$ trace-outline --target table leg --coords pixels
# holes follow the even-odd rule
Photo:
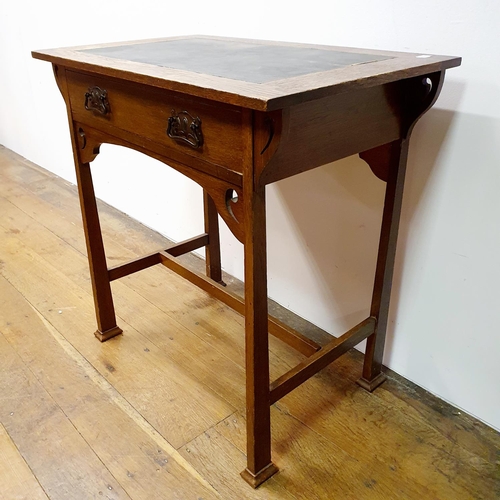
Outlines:
[[[88,255],[98,328],[95,334],[100,341],[104,341],[122,333],[121,329],[117,326],[108,272],[97,207],[89,163],[82,163],[76,160],[76,171],[79,195]]]
[[[213,200],[206,190],[203,191],[204,201],[204,217],[205,231],[208,235],[209,243],[206,247],[206,275],[218,283],[224,284],[222,280],[220,244],[218,213]]]
[[[367,338],[367,343],[362,378],[358,379],[358,384],[370,392],[386,380],[385,374],[381,370],[388,319],[389,307],[396,250],[396,245],[402,202],[403,188],[406,168],[409,139],[403,139],[389,144],[384,147],[390,149],[380,156],[386,158],[388,174],[382,224],[371,309],[371,316],[378,318],[374,334]],[[382,153],[384,148],[380,148]]]
[[[245,322],[246,346],[246,408],[247,430],[247,468],[240,474],[254,489],[266,480],[278,470],[271,460],[270,399],[268,328],[267,283],[265,186],[256,190],[248,189],[245,193]]]

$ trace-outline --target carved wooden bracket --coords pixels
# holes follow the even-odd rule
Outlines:
[[[257,186],[261,182],[261,178],[266,166],[275,154],[280,142],[282,131],[282,110],[264,113],[259,111],[254,113],[254,150],[255,182]]]
[[[96,158],[100,151],[101,142],[96,139],[92,134],[87,134],[82,126],[75,125],[76,140],[79,147],[78,152],[79,159],[81,163],[90,163]]]
[[[444,79],[444,71],[413,78],[403,82],[401,110],[401,136],[403,140],[409,139],[412,131],[419,118],[434,104],[438,97],[442,87]],[[370,167],[373,173],[380,179],[387,182],[389,174],[389,168],[394,152],[394,143],[388,143],[358,154]]]
[[[429,109],[433,106],[439,95],[443,85],[445,72],[441,71],[403,81],[404,85],[403,90],[404,107],[403,114],[405,120],[402,124],[402,138],[409,138],[414,126],[420,117]]]
[[[218,212],[226,223],[232,233],[240,242],[244,243],[245,231],[243,220],[243,191],[240,187],[226,185],[221,192],[220,188],[203,186],[213,199]]]
[[[78,154],[80,163],[91,163],[99,153],[101,144],[106,143],[118,145],[139,151],[164,163],[185,175],[200,185],[212,198],[218,212],[226,223],[233,234],[240,242],[244,242],[243,193],[242,187],[222,179],[217,178],[195,169],[187,167],[181,163],[121,139],[87,127],[75,122],[73,125],[78,146]]]
[[[389,143],[358,154],[364,160],[369,166],[374,174],[380,179],[385,182],[388,182],[389,173],[389,169],[392,159],[394,151],[395,143]]]

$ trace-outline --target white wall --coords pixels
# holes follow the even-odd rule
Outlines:
[[[55,84],[49,64],[29,59],[32,49],[196,33],[353,46],[463,56],[463,67],[449,71],[439,101],[416,127],[411,146],[385,365],[500,430],[500,392],[496,364],[499,358],[500,266],[498,252],[500,245],[500,79],[498,31],[500,24],[500,7],[497,0],[455,0],[410,2],[406,0],[308,1],[304,5],[256,0],[247,4],[225,1],[164,2],[147,0],[137,2],[118,0],[89,4],[50,0],[1,3],[0,12],[0,143],[65,178],[74,181],[73,168],[64,106]],[[333,334],[339,334],[366,316],[373,277],[384,186],[356,156],[273,185],[268,189],[270,296]],[[201,194],[199,187],[162,165],[133,152],[105,145],[93,168],[98,196],[177,241],[202,231]],[[223,233],[223,265],[229,273],[242,277],[242,247],[225,229]],[[137,169],[149,173],[154,182],[136,179]],[[194,204],[191,194],[199,196]]]

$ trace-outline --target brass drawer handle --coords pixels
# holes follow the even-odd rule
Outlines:
[[[195,118],[186,111],[182,111],[178,113],[173,109],[171,115],[168,120],[167,135],[175,141],[181,143],[185,144],[195,149],[200,148],[203,144],[204,140],[201,128],[201,119],[198,117]]]
[[[109,102],[107,98],[107,91],[96,86],[89,87],[89,88],[85,95],[85,109],[90,111],[94,111],[102,115],[107,115],[110,111],[110,107]]]

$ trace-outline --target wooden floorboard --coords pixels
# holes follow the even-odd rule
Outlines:
[[[101,345],[94,337],[95,321],[78,200],[75,187],[0,146],[0,499],[26,498],[239,499],[500,499],[500,434],[389,371],[389,381],[370,395],[354,383],[362,368],[360,353],[351,351],[272,407],[274,459],[281,471],[255,492],[238,477],[244,466],[244,349],[243,318],[160,265],[112,283],[116,309],[124,334]],[[172,243],[106,204],[99,205],[109,264],[115,265]],[[302,360],[302,356],[271,336],[271,372],[274,379]],[[278,308],[277,314],[295,327],[300,324],[313,337],[325,339],[325,333]],[[204,264],[192,256],[184,257],[192,265],[202,269]],[[238,291],[240,284],[226,275],[225,280]]]
[[[8,434],[5,428],[0,423],[0,485],[2,485],[2,490],[0,493],[0,498],[21,499],[43,500],[48,498],[14,443]]]

